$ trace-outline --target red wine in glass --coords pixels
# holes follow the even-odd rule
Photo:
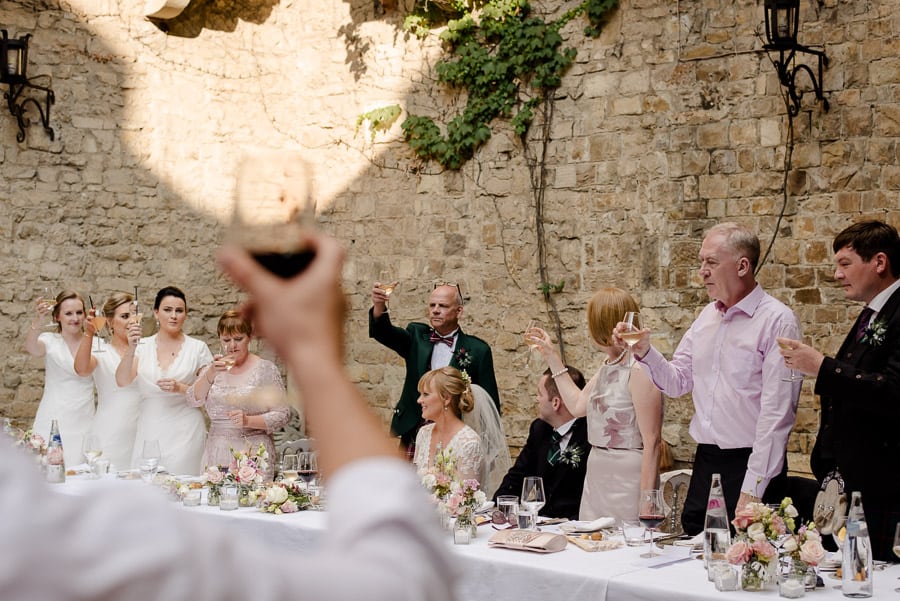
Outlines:
[[[639,521],[645,528],[650,529],[655,529],[662,523],[664,519],[664,515],[639,515]]]
[[[308,485],[317,475],[317,471],[309,470],[300,470],[298,473],[300,479]]]

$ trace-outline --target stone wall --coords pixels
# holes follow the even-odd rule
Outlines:
[[[390,305],[396,322],[419,319],[434,280],[460,281],[468,297],[462,326],[493,345],[509,443],[521,446],[532,418],[537,367],[527,364],[520,333],[530,318],[552,323],[539,290],[532,183],[521,141],[499,122],[488,145],[457,173],[418,163],[400,139],[399,126],[372,139],[355,128],[358,115],[389,103],[447,120],[465,100],[436,85],[432,66],[442,53],[437,41],[409,39],[400,28],[404,7],[384,12],[385,3],[335,0],[194,0],[178,18],[157,24],[143,19],[140,0],[26,0],[0,5],[0,23],[14,35],[32,33],[30,73],[51,74],[57,98],[52,120],[55,142],[33,125],[24,144],[16,144],[14,119],[0,114],[0,251],[5,286],[0,290],[1,412],[25,424],[34,413],[42,385],[41,363],[20,351],[33,300],[43,285],[72,287],[95,296],[137,285],[145,301],[162,285],[179,284],[190,296],[189,332],[213,343],[215,320],[241,297],[215,270],[212,254],[229,219],[234,167],[243,146],[258,145],[304,149],[316,171],[314,182],[323,228],[344,240],[349,250],[344,277],[353,312],[348,327],[348,369],[386,421],[404,374],[399,359],[367,338],[368,290],[382,269],[392,269],[402,284]],[[695,272],[702,231],[719,220],[749,223],[771,249],[759,278],[769,291],[795,309],[812,342],[832,353],[859,310],[845,302],[831,278],[830,239],[848,223],[865,216],[900,222],[897,211],[900,53],[894,30],[900,28],[900,0],[803,2],[801,42],[825,47],[831,61],[823,82],[832,108],[827,114],[808,95],[793,125],[794,142],[787,179],[788,118],[773,66],[761,47],[762,3],[755,0],[624,0],[599,39],[585,39],[574,22],[563,33],[579,55],[557,94],[546,161],[549,184],[543,201],[550,281],[567,281],[556,302],[569,362],[592,374],[601,361],[586,337],[584,308],[593,290],[614,283],[638,296],[659,348],[669,354],[706,299]],[[817,404],[807,380],[789,450],[791,469],[805,472],[817,422]],[[679,461],[689,461],[694,449],[686,428],[692,412],[690,398],[668,399],[664,434]],[[531,157],[540,151],[536,126],[527,145]],[[558,12],[572,4],[546,3],[545,9]]]

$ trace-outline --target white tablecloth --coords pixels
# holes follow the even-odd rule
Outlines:
[[[462,576],[457,594],[460,601],[544,601],[550,599],[565,601],[718,601],[778,598],[777,590],[762,592],[719,592],[707,578],[701,561],[692,558],[658,567],[648,567],[648,560],[638,557],[646,548],[623,548],[611,551],[587,553],[571,545],[560,553],[544,554],[489,548],[486,542],[494,531],[489,524],[478,528],[478,537],[468,545],[453,545],[451,532],[447,534],[447,543],[459,557]],[[274,547],[303,551],[313,550],[327,528],[328,512],[307,511],[282,515],[270,515],[251,508],[228,511],[202,505],[183,509],[224,528],[234,529],[235,536],[257,537]],[[875,570],[874,598],[895,601],[900,597],[892,590],[900,585],[900,564],[893,564],[885,570]],[[74,476],[58,489],[76,495],[98,487],[146,486],[149,492],[154,489],[139,481],[116,481],[109,478],[97,482]],[[838,587],[841,582],[824,573],[825,588],[808,593],[806,598],[815,601],[835,601],[844,599]],[[681,552],[668,547],[667,552]]]

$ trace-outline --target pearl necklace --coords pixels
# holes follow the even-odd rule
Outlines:
[[[604,364],[608,366],[616,365],[621,362],[627,353],[629,349],[626,347],[618,357],[614,361],[610,361],[608,357],[604,360]]]

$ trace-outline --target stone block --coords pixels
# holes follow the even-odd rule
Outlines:
[[[728,138],[729,124],[727,121],[713,124],[702,125],[697,128],[697,145],[701,148],[723,148],[728,146]]]

